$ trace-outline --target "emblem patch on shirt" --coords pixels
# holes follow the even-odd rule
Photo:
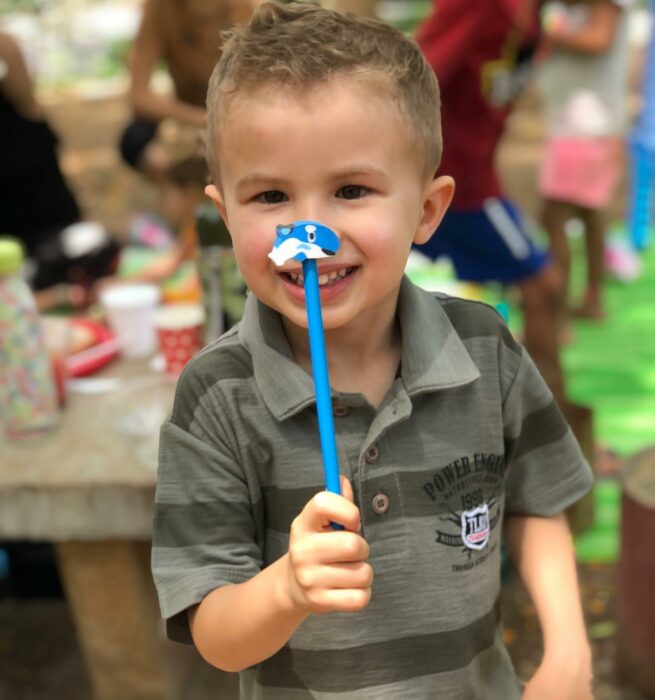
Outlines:
[[[441,524],[436,530],[435,543],[451,548],[457,548],[466,558],[466,563],[452,563],[453,571],[464,571],[481,564],[497,549],[498,544],[492,541],[492,534],[497,525],[502,522],[502,498],[505,465],[504,454],[476,453],[470,456],[463,456],[451,462],[432,474],[430,480],[423,484],[423,493],[440,509],[439,518]]]
[[[488,505],[486,503],[472,510],[461,512],[461,534],[463,544],[470,549],[479,550],[483,549],[488,543],[491,531]]]

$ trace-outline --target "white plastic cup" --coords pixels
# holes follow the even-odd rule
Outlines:
[[[100,301],[104,308],[109,326],[116,336],[119,342],[122,355],[127,358],[143,358],[152,355],[157,347],[157,336],[154,322],[155,310],[160,300],[160,291],[156,286],[148,284],[133,284],[129,283],[111,287],[101,292]]]

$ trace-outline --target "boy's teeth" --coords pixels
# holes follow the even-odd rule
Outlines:
[[[318,280],[320,286],[328,285],[336,280],[345,278],[352,268],[343,268],[339,270],[335,270],[319,275]],[[289,276],[294,283],[300,286],[304,286],[304,275],[300,272],[288,272]]]

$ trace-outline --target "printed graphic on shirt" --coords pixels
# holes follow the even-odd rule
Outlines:
[[[504,456],[487,453],[476,453],[472,457],[464,456],[448,464],[434,473],[431,480],[423,484],[423,490],[427,497],[437,506],[446,507],[449,513],[440,517],[442,524],[436,530],[435,542],[440,545],[460,548],[462,553],[469,559],[474,552],[483,550],[487,547],[493,530],[501,520],[502,512],[499,502],[499,497],[502,491],[504,475]],[[452,569],[468,568],[455,565]]]

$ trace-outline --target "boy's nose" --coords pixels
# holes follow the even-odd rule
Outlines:
[[[316,198],[307,198],[299,202],[294,209],[294,221],[313,221],[330,227],[329,218],[329,213],[326,206]]]

